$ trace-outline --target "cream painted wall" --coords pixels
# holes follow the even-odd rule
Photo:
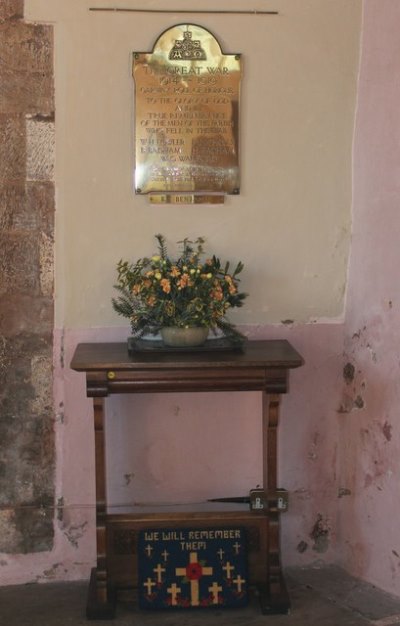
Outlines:
[[[135,197],[132,191],[133,149],[133,81],[131,77],[131,52],[150,50],[161,31],[183,20],[180,14],[89,13],[89,6],[108,6],[104,0],[25,0],[25,18],[56,23],[56,139],[57,151],[56,326],[73,328],[124,325],[111,308],[116,263],[120,257],[132,259],[153,252],[153,234],[163,232],[172,244],[185,236],[205,235],[210,249],[224,258],[244,260],[243,288],[250,294],[246,307],[232,314],[232,321],[250,324],[274,323],[288,318],[300,321],[342,317],[349,241],[351,197],[351,156],[361,15],[361,0],[301,0],[275,0],[273,8],[279,10],[279,16],[232,16],[204,15],[185,18],[214,32],[225,53],[242,52],[244,64],[241,110],[241,196],[228,198],[224,207],[153,207],[145,197]],[[239,2],[220,1],[220,8],[243,8]],[[199,6],[194,1],[181,3],[185,8]],[[202,4],[202,8],[215,8],[213,1]]]

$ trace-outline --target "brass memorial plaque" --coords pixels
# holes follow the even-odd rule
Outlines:
[[[157,40],[152,53],[133,53],[133,75],[135,83],[135,193],[140,194],[149,194],[152,202],[180,203],[223,202],[224,194],[238,194],[240,189],[239,176],[239,103],[241,72],[241,55],[224,55],[217,40],[208,30],[192,24],[179,24],[165,31]]]

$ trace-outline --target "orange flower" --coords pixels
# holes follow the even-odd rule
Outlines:
[[[219,301],[223,300],[223,293],[221,288],[219,287],[214,288],[216,289],[211,290],[210,295],[213,299]]]
[[[180,275],[180,271],[178,267],[177,266],[173,266],[171,269],[170,273],[172,277],[178,277]]]
[[[180,279],[177,283],[179,287],[183,288],[189,285],[189,275],[186,273],[182,275]]]
[[[232,295],[236,293],[237,291],[237,289],[235,285],[231,276],[230,275],[226,275],[225,278],[225,280],[228,284],[228,289],[230,294]]]
[[[162,286],[163,292],[168,293],[166,294],[170,293],[171,289],[170,279],[163,278],[160,282],[161,286]]]
[[[140,283],[135,283],[132,288],[132,292],[134,295],[138,295],[142,289],[142,284]]]
[[[154,295],[152,295],[148,297],[146,303],[147,301],[147,305],[151,307],[156,303],[156,299]]]

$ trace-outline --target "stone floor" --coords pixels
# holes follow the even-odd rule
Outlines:
[[[400,623],[400,599],[386,594],[367,584],[353,579],[337,567],[320,568],[290,569],[285,573],[292,603],[291,613],[286,616],[264,616],[260,614],[256,598],[252,598],[250,605],[244,609],[219,611],[215,610],[186,611],[181,613],[169,612],[144,612],[137,609],[134,603],[122,598],[118,602],[117,616],[110,624],[114,626],[234,626],[366,626],[389,626]],[[55,583],[0,587],[0,626],[83,626],[89,624],[84,616],[87,584],[83,582]]]

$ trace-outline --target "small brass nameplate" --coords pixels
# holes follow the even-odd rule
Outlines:
[[[181,193],[179,194],[150,194],[149,199],[152,204],[223,204],[226,196],[220,195],[185,194]]]
[[[140,194],[159,193],[167,195],[176,194],[191,198],[192,194],[206,196],[210,194],[238,194],[240,189],[239,166],[239,103],[241,72],[241,55],[226,55],[222,53],[219,43],[208,30],[192,24],[179,24],[165,31],[157,40],[151,53],[133,52],[133,75],[135,83],[135,193]]]

